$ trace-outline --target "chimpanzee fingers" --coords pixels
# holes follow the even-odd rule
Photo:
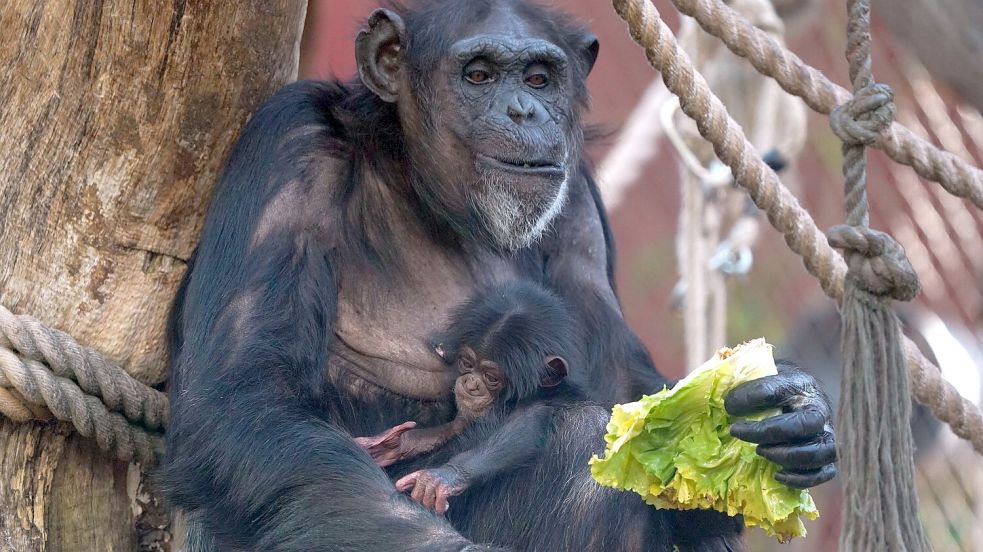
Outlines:
[[[800,472],[794,471],[779,471],[775,476],[776,480],[792,487],[805,489],[819,485],[833,479],[838,473],[836,466],[832,463],[824,466],[816,470],[804,471]]]
[[[818,441],[796,445],[760,445],[756,448],[758,454],[778,464],[787,470],[796,471],[816,470],[828,464],[834,463],[837,459],[837,453],[835,443],[829,439],[822,439]]]
[[[373,457],[378,467],[384,468],[389,466],[395,463],[398,459],[398,455],[394,455],[392,451],[386,450],[388,451],[381,452],[377,454],[373,454]]]
[[[399,479],[395,484],[397,491],[401,492],[405,492],[411,488],[415,487],[417,480],[421,472],[413,472]]]
[[[449,504],[448,499],[450,494],[445,486],[441,485],[438,485],[436,495],[436,504],[435,511],[440,514],[444,514],[449,508]]]
[[[416,484],[413,489],[411,496],[412,500],[420,504],[424,504],[426,498],[428,485],[426,479],[418,479]]]
[[[732,424],[730,430],[731,435],[742,440],[765,445],[808,442],[815,440],[822,435],[827,422],[826,417],[822,412],[814,409],[806,409],[778,415],[758,421],[743,421]]]
[[[371,449],[378,444],[379,440],[377,437],[354,437],[353,439],[361,448],[365,450],[371,454]]]
[[[396,448],[400,441],[402,434],[412,429],[416,426],[416,422],[409,421],[389,429],[382,433],[377,435],[366,437],[353,437],[354,441],[362,448],[368,452],[376,460],[388,450]]]
[[[725,408],[730,415],[741,416],[755,413],[771,408],[777,408],[785,406],[808,394],[808,390],[812,389],[815,385],[813,379],[805,373],[794,371],[775,375],[762,377],[742,384],[731,390],[725,398]]]
[[[421,504],[428,509],[435,510],[436,497],[437,493],[437,486],[432,482],[428,482],[425,486],[425,491],[423,494],[423,500]]]
[[[379,444],[388,448],[393,448],[399,445],[402,434],[416,427],[416,422],[412,421],[408,421],[396,426],[385,432]]]

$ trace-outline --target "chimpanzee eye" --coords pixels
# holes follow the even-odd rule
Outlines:
[[[533,74],[527,77],[525,81],[528,85],[534,88],[540,89],[545,87],[549,82],[548,77],[544,74]]]
[[[489,82],[493,81],[493,76],[486,71],[478,69],[473,70],[469,71],[465,74],[465,79],[469,82],[473,84],[485,84]]]

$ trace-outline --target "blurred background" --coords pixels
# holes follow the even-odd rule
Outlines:
[[[589,120],[603,135],[591,148],[618,245],[618,288],[627,318],[667,377],[679,378],[720,346],[762,336],[778,347],[779,355],[798,361],[823,381],[835,403],[839,392],[839,320],[835,308],[773,229],[747,207],[745,194],[733,185],[676,107],[608,2],[593,0],[557,0],[552,3],[582,18],[601,39],[601,55],[589,82],[594,101]],[[983,213],[874,150],[868,150],[872,226],[890,233],[902,243],[921,278],[923,292],[913,303],[897,307],[909,333],[967,398],[980,403],[983,344]],[[983,165],[983,8],[981,0],[874,0],[873,55],[876,79],[895,88],[899,121],[916,133],[977,166]],[[840,143],[830,130],[827,119],[808,110],[706,36],[689,19],[681,19],[668,0],[654,2],[761,153],[788,165],[780,175],[823,229],[843,221]],[[921,515],[936,550],[983,551],[983,468],[980,457],[917,407],[914,416]],[[732,0],[730,4],[836,82],[846,84],[844,1],[840,0]],[[300,57],[300,78],[350,77],[354,72],[353,38],[376,0],[310,0]],[[809,538],[781,547],[750,530],[751,550],[832,550],[838,538],[839,490],[831,483],[813,491],[824,517],[808,524]]]

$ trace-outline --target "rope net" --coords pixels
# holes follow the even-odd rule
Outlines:
[[[913,167],[920,176],[940,183],[945,190],[982,208],[983,172],[920,139],[894,121],[893,93],[887,87],[875,84],[870,69],[869,7],[865,1],[850,0],[848,57],[855,96],[834,85],[720,0],[670,0],[684,14],[692,15],[703,29],[722,40],[737,55],[749,59],[758,71],[773,78],[788,92],[801,97],[815,110],[830,115],[833,132],[843,141],[847,223],[823,236],[808,213],[767,167],[678,43],[653,4],[646,0],[613,0],[616,11],[628,24],[629,30],[680,105],[739,183],[820,283],[823,291],[840,305],[843,320],[844,370],[839,425],[846,498],[841,550],[926,550],[931,549],[918,521],[918,502],[915,490],[912,435],[908,424],[911,393],[959,436],[969,441],[978,453],[983,453],[983,418],[975,404],[960,397],[910,340],[903,338],[898,320],[889,304],[891,298],[908,301],[918,293],[918,280],[902,249],[890,236],[868,229],[865,146],[881,147],[893,160]],[[844,251],[845,261],[830,245]]]
[[[808,272],[817,278],[826,296],[842,303],[847,266],[842,257],[833,250],[826,237],[798,201],[764,162],[743,134],[742,130],[729,116],[725,107],[709,89],[703,77],[698,73],[655,7],[646,0],[614,0],[615,9],[627,23],[632,37],[644,48],[649,61],[661,74],[667,88],[679,98],[681,108],[697,125],[702,136],[711,143],[718,158],[730,167],[736,182],[747,190],[755,203],[766,215],[773,227],[781,233],[790,249],[801,257]],[[976,450],[983,455],[983,415],[975,405],[964,399],[942,378],[938,369],[922,355],[914,344],[906,339],[908,366],[913,381],[927,383],[913,387],[914,398],[931,408],[936,417],[948,424],[957,435],[971,442]],[[935,390],[946,389],[944,393],[928,394],[929,387]],[[974,176],[971,181],[977,188],[981,183]],[[742,17],[731,11],[729,16]]]

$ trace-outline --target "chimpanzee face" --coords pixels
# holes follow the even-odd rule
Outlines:
[[[442,35],[438,52],[421,52],[407,30],[397,15],[384,10],[369,21],[374,27],[359,36],[366,52],[360,65],[364,81],[385,99],[397,104],[408,156],[418,176],[413,183],[418,193],[435,211],[462,232],[474,234],[504,250],[513,250],[535,243],[561,209],[567,195],[568,179],[576,172],[583,140],[579,111],[587,98],[583,81],[597,55],[597,42],[594,36],[556,37],[541,22],[529,21],[506,2],[494,2],[479,16],[477,6],[473,14],[437,13],[426,38]]]
[[[528,245],[536,240],[560,211],[566,198],[572,148],[577,148],[576,139],[570,136],[572,102],[568,94],[569,62],[563,50],[543,39],[483,34],[456,42],[444,63],[441,78],[442,92],[452,100],[431,114],[437,136],[443,143],[456,144],[462,154],[442,160],[456,171],[470,208],[484,229],[498,245],[511,250]]]
[[[459,413],[469,417],[478,417],[485,414],[508,384],[504,374],[499,365],[493,361],[480,357],[470,347],[464,346],[460,351],[455,361],[458,377],[455,384],[455,397]]]

